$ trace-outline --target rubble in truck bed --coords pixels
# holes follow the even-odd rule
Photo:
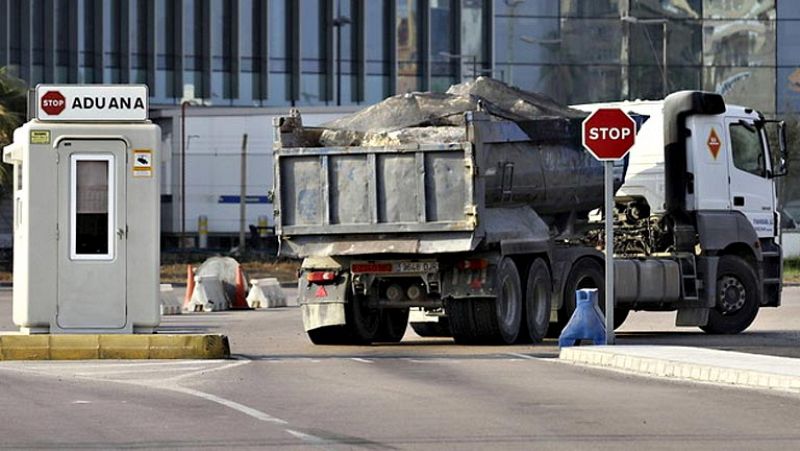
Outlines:
[[[579,120],[585,117],[586,113],[564,106],[544,95],[521,90],[487,77],[481,77],[476,80],[451,86],[446,93],[415,92],[394,96],[348,116],[323,124],[318,145],[326,147],[333,146],[384,146],[404,144],[437,144],[445,142],[458,142],[466,140],[466,134],[464,114],[470,111],[482,111],[494,118],[521,122],[544,118],[573,119]]]

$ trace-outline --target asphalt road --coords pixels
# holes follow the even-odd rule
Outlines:
[[[365,347],[318,347],[310,344],[303,333],[297,308],[181,315],[164,318],[164,331],[223,332],[229,335],[238,360],[220,361],[93,362],[0,362],[0,448],[49,449],[166,448],[252,449],[268,447],[343,449],[682,449],[701,446],[706,449],[798,449],[800,445],[800,397],[759,391],[649,379],[564,364],[554,359],[556,348],[552,341],[539,346],[485,347],[456,346],[448,339],[421,339],[408,330],[403,344]],[[704,346],[796,356],[800,289],[788,289],[784,308],[762,311],[751,331],[736,337],[710,337],[698,332],[677,332],[670,326],[673,314],[632,315],[620,336],[620,343],[640,342]],[[10,330],[10,291],[0,292],[0,328]]]

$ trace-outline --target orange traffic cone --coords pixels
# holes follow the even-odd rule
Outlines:
[[[250,308],[246,300],[246,292],[244,276],[241,265],[237,265],[235,293],[235,297],[232,303],[231,308],[233,310],[249,310]]]
[[[187,265],[187,273],[186,290],[184,299],[183,304],[183,308],[185,311],[188,307],[191,300],[194,289],[195,288],[194,273],[193,269],[191,265]]]

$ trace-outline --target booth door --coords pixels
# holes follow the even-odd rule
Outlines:
[[[57,325],[63,329],[118,329],[126,326],[126,144],[118,140],[67,140],[58,144],[58,200],[58,254]]]

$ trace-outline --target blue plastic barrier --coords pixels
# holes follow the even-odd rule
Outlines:
[[[565,327],[559,337],[559,347],[567,347],[574,346],[578,340],[592,340],[593,344],[598,345],[603,345],[606,341],[606,332],[604,315],[600,310],[598,304],[598,289],[582,289],[576,291],[576,309]]]

